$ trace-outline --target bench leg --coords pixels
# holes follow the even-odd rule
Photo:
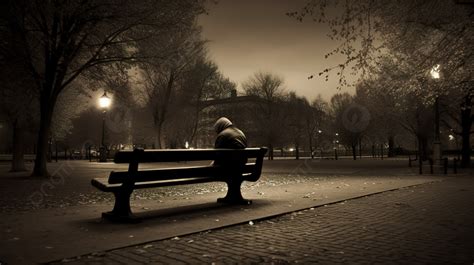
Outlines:
[[[245,205],[249,205],[253,202],[250,200],[244,199],[241,193],[241,188],[242,180],[235,178],[234,178],[227,182],[227,184],[228,188],[226,196],[223,198],[218,198],[217,202],[222,203],[236,204]]]
[[[140,219],[134,215],[131,210],[130,203],[130,197],[133,190],[128,191],[122,191],[114,192],[115,202],[113,210],[109,212],[102,213],[102,218],[106,219],[106,220],[114,222],[129,223],[135,223],[140,222]]]

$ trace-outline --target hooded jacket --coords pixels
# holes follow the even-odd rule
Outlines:
[[[224,117],[220,117],[213,126],[217,134],[217,137],[215,143],[215,148],[243,149],[247,147],[247,140],[245,134],[240,130],[234,126],[230,120]]]

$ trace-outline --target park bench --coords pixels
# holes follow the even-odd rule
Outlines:
[[[104,192],[112,192],[116,198],[113,210],[102,214],[103,218],[111,221],[126,222],[140,221],[131,211],[130,204],[130,197],[134,189],[139,189],[181,185],[211,182],[226,182],[228,188],[226,197],[218,199],[218,202],[237,204],[248,204],[252,202],[243,198],[241,193],[240,186],[243,181],[257,181],[261,174],[263,159],[267,148],[247,148],[245,149],[182,149],[150,150],[136,149],[132,151],[123,151],[117,152],[114,158],[114,163],[129,163],[128,171],[112,171],[108,178],[95,178],[90,181],[93,186]],[[139,170],[139,165],[143,163],[197,161],[215,160],[224,161],[217,165],[191,166]],[[253,158],[255,162],[243,162]]]

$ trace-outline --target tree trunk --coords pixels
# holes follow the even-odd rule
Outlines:
[[[271,143],[267,146],[269,147],[268,153],[269,151],[268,156],[268,160],[273,160],[274,156],[273,151],[273,146]]]
[[[299,160],[299,145],[297,144],[295,144],[295,159],[298,160]]]
[[[53,115],[51,104],[46,103],[41,101],[41,117],[40,124],[39,133],[37,141],[37,151],[35,161],[34,169],[32,175],[34,176],[45,177],[49,176],[47,169],[47,161],[48,141],[50,134],[50,130],[52,118],[52,113]]]
[[[384,144],[382,143],[381,142],[380,147],[381,160],[383,160],[384,156]]]
[[[50,85],[44,87],[43,89],[45,89],[40,95],[40,126],[37,141],[37,146],[35,162],[33,171],[32,176],[43,177],[48,177],[49,175],[47,168],[47,160],[48,144],[49,140],[53,114],[55,103],[56,103],[57,95],[51,95],[49,91],[53,91],[52,84],[50,84],[51,88],[49,90],[44,88]]]
[[[394,143],[394,136],[389,136],[388,139],[388,157],[393,157],[395,156]]]
[[[461,162],[461,166],[464,167],[469,167],[471,158],[470,133],[472,123],[471,108],[471,97],[466,95],[465,99],[464,108],[461,108],[461,120],[462,130],[461,134],[462,138],[462,144],[461,155],[462,153]]]
[[[210,75],[206,78],[204,78],[202,83],[201,84],[198,94],[196,98],[195,115],[194,124],[191,136],[189,142],[189,144],[192,144],[197,133],[199,124],[200,113],[202,109],[200,102],[200,101],[202,97],[203,91],[205,84],[212,74],[208,74]]]
[[[351,144],[351,145],[353,160],[356,160],[357,159],[356,148],[356,144]]]
[[[155,127],[156,129],[155,142],[154,144],[156,149],[162,149],[163,147],[162,132],[163,124],[162,122],[158,122]]]
[[[47,162],[51,162],[52,160],[52,138],[49,138],[48,141],[48,149],[47,158]]]
[[[199,120],[200,107],[199,109],[198,107],[195,114],[195,118],[191,135],[189,140],[189,144],[191,145],[195,142],[195,138],[198,130]]]
[[[418,141],[418,147],[419,159],[421,159],[421,161],[426,161],[428,158],[429,151],[428,150],[428,140],[426,137],[419,135],[417,135]]]
[[[26,171],[26,169],[24,159],[24,129],[19,126],[17,121],[15,122],[13,126],[13,146],[12,159],[11,172],[15,172]]]

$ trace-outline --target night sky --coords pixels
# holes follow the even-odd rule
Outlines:
[[[327,38],[327,26],[308,20],[302,23],[285,15],[287,12],[296,11],[303,7],[307,0],[221,0],[216,4],[209,4],[209,14],[201,16],[199,22],[202,27],[204,39],[209,40],[208,48],[210,57],[217,63],[222,73],[238,84],[238,88],[241,92],[241,82],[246,80],[257,71],[268,71],[282,76],[285,81],[285,87],[289,90],[312,99],[320,93],[327,100],[337,91],[337,78],[334,74],[328,82],[316,74],[323,69],[343,61],[342,57],[325,59],[324,55],[332,50],[338,43]],[[314,75],[313,79],[308,80],[309,75]],[[353,87],[342,91],[353,91]]]

